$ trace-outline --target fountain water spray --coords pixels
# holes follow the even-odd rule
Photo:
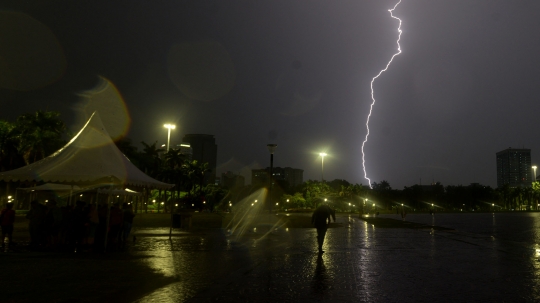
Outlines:
[[[234,241],[240,242],[249,232],[251,236],[256,236],[256,239],[250,238],[254,240],[254,244],[285,225],[285,222],[278,220],[274,222],[276,216],[274,215],[264,213],[264,202],[268,194],[268,189],[262,188],[234,205],[233,215],[230,221],[225,228]],[[266,233],[259,236],[261,231]],[[256,230],[259,226],[259,231]]]

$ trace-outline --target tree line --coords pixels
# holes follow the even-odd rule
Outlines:
[[[382,210],[394,210],[401,207],[417,210],[485,211],[490,210],[538,209],[538,198],[540,194],[540,183],[534,181],[531,187],[512,188],[507,185],[496,189],[476,183],[468,185],[444,186],[439,183],[428,185],[414,185],[400,190],[392,189],[388,181],[375,182],[370,186],[359,184],[352,184],[345,180],[338,179],[327,182],[309,180],[298,186],[292,187],[284,180],[275,180],[271,198],[272,208],[282,210],[305,210],[312,209],[324,202],[331,203],[338,211],[371,212]],[[148,175],[158,180],[176,185],[169,193],[154,190],[152,199],[167,200],[165,207],[172,208],[173,203],[181,203],[187,207],[228,209],[231,203],[236,203],[260,188],[249,185],[243,187],[227,188],[213,184],[205,184],[205,176],[210,170],[207,163],[201,163],[190,159],[178,149],[171,148],[168,152],[158,146],[157,141],[151,144],[141,141],[142,150],[138,149],[128,137],[114,142],[117,146],[131,162]],[[71,135],[57,111],[40,111],[21,115],[14,121],[0,120],[0,171],[12,170],[42,159],[64,146]]]

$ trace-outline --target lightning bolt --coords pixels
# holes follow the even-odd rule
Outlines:
[[[372,78],[371,83],[371,95],[372,101],[366,123],[367,132],[364,140],[362,144],[362,162],[364,174],[364,178],[368,180],[368,183],[371,189],[372,188],[371,181],[367,176],[367,173],[365,165],[365,157],[364,148],[366,143],[367,143],[370,132],[369,127],[369,122],[373,109],[373,107],[376,101],[374,97],[374,90],[373,85],[376,79],[389,68],[394,58],[402,53],[399,42],[401,38],[402,30],[401,31],[402,20],[399,18],[393,15],[393,12],[401,2],[401,0],[399,0],[392,9],[388,10],[392,18],[399,21],[398,31],[397,48],[398,52],[393,55],[387,64],[385,68],[380,71],[376,76]]]

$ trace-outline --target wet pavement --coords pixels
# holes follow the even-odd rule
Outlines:
[[[479,234],[450,230],[395,228],[380,228],[354,217],[343,215],[338,217],[338,227],[329,229],[324,247],[325,253],[319,256],[316,249],[316,230],[311,228],[273,228],[262,226],[249,230],[240,238],[229,236],[223,229],[205,229],[188,232],[178,232],[169,240],[167,228],[154,227],[136,230],[137,241],[128,243],[126,251],[103,254],[93,253],[8,252],[0,255],[0,275],[3,287],[0,302],[280,302],[538,302],[540,298],[540,256],[533,246]]]

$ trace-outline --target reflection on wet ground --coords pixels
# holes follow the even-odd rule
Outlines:
[[[126,252],[101,255],[15,254],[1,254],[0,259],[3,273],[15,281],[3,299],[19,302],[34,302],[37,298],[44,302],[59,302],[76,299],[80,302],[203,302],[212,301],[235,302],[353,302],[439,302],[449,300],[467,302],[536,302],[540,297],[537,287],[540,276],[540,255],[531,243],[501,239],[490,235],[457,228],[451,231],[379,228],[353,217],[338,216],[341,227],[329,229],[324,247],[326,253],[319,255],[316,250],[316,230],[303,228],[275,229],[261,227],[247,231],[241,239],[233,238],[224,230],[212,229],[195,233],[178,232],[169,240],[167,229],[147,230],[138,234],[136,242],[130,244]],[[497,217],[497,224],[507,219]]]

